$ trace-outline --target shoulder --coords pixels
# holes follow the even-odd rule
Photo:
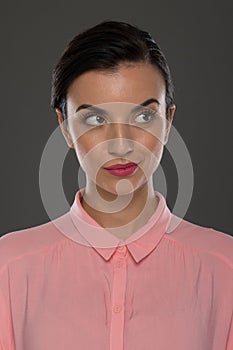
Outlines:
[[[206,227],[181,219],[173,214],[172,222],[170,232],[168,229],[168,233],[167,237],[183,245],[184,247],[191,248],[197,252],[209,255],[215,256],[217,261],[219,259],[223,261],[230,267],[233,269],[233,236],[224,232],[214,229],[215,228]],[[174,227],[174,229],[171,228]]]
[[[54,223],[56,223],[56,219],[36,226],[7,233],[0,237],[0,270],[12,261],[34,254],[38,252],[44,251],[49,248],[55,244],[59,243],[65,239],[65,236],[61,234],[57,227]],[[64,218],[63,216],[58,219]]]

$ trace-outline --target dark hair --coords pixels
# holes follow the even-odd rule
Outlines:
[[[79,76],[87,71],[94,70],[116,72],[121,63],[142,62],[149,63],[159,68],[164,78],[166,86],[166,117],[168,118],[170,114],[170,107],[174,102],[174,88],[169,68],[165,57],[160,48],[148,32],[139,29],[138,27],[125,22],[106,20],[82,32],[73,38],[69,43],[58,62],[53,71],[52,77],[51,104],[52,109],[58,108],[62,111],[63,120],[67,119],[66,93],[71,83]]]

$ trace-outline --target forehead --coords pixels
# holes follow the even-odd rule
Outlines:
[[[93,70],[84,73],[74,80],[67,91],[67,106],[71,108],[85,103],[94,105],[113,102],[126,102],[138,104],[150,98],[155,98],[159,100],[161,104],[165,103],[165,98],[166,88],[164,79],[160,70],[156,67],[149,64],[138,64],[130,65],[122,64],[117,70],[116,72]]]

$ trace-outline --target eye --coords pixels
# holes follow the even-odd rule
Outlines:
[[[96,126],[104,124],[105,120],[106,119],[102,116],[97,114],[88,114],[84,116],[84,122],[89,125]]]
[[[135,119],[137,122],[142,123],[147,123],[153,120],[156,116],[156,112],[155,111],[143,110],[145,111],[141,111],[141,112]]]

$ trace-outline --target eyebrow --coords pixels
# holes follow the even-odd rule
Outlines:
[[[104,113],[107,111],[105,110],[100,108],[92,105],[90,104],[81,104],[76,110],[76,112],[81,111],[79,110],[88,108],[91,109],[100,113]],[[139,107],[142,106],[146,106],[154,102],[156,102],[159,106],[160,104],[160,103],[157,99],[153,98],[150,98],[139,105],[132,109],[132,112],[136,111],[141,108]]]

